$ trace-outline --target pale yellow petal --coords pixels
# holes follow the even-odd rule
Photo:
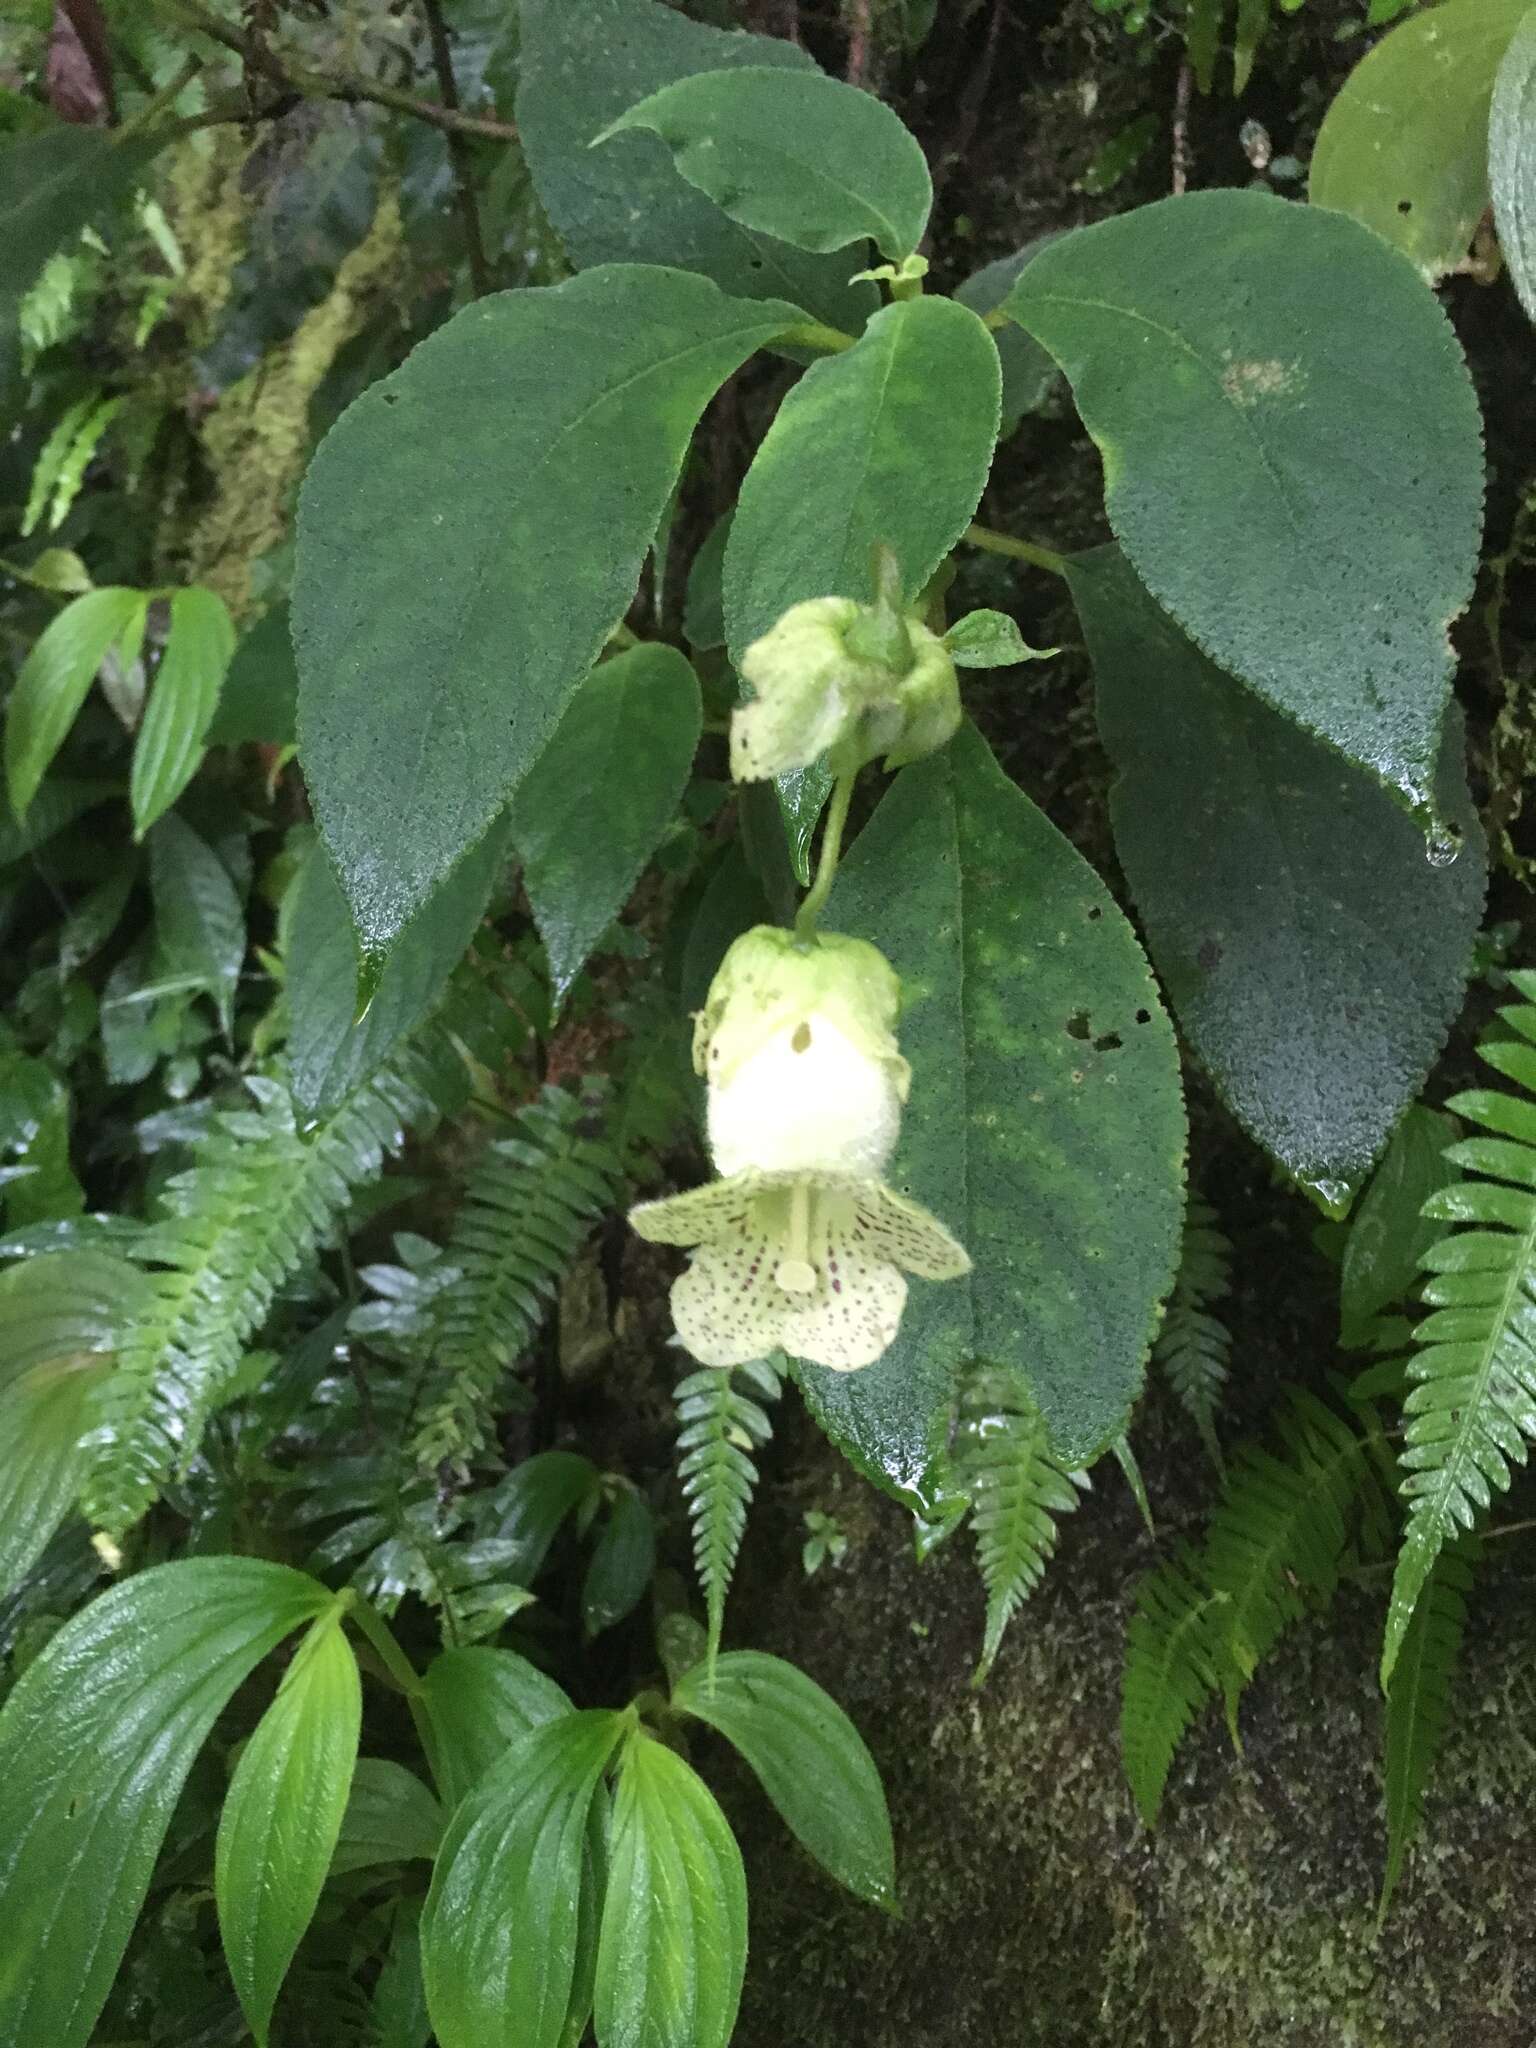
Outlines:
[[[636,1233],[651,1242],[689,1246],[729,1237],[741,1231],[753,1197],[759,1186],[759,1176],[748,1172],[731,1178],[719,1179],[668,1197],[638,1204],[629,1211],[629,1222]]]
[[[874,1363],[888,1349],[898,1333],[907,1295],[907,1284],[895,1267],[880,1259],[870,1259],[851,1238],[829,1242],[821,1285],[812,1301],[787,1304],[779,1322],[781,1348],[809,1362],[839,1371],[852,1371]]]
[[[962,1277],[972,1269],[969,1254],[943,1223],[919,1203],[878,1182],[870,1182],[856,1194],[857,1230],[863,1233],[862,1242],[867,1252],[879,1254],[908,1272],[928,1280],[941,1281]]]

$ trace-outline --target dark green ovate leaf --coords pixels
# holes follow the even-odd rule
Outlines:
[[[284,1675],[276,1696],[241,1753],[221,1815],[215,1854],[215,1891],[223,1946],[242,2007],[260,2048],[265,2048],[276,1996],[321,1894],[346,1808],[360,1730],[361,1690],[356,1658],[341,1628],[339,1601],[312,1624]]]
[[[214,716],[206,737],[209,745],[236,745],[250,741],[288,746],[295,738],[298,681],[289,631],[289,608],[286,602],[274,606],[239,642],[229,666]]]
[[[1425,1202],[1456,1178],[1456,1168],[1443,1156],[1460,1129],[1453,1118],[1415,1103],[1404,1114],[1350,1222],[1342,1259],[1340,1299],[1341,1341],[1348,1348],[1367,1342],[1371,1323],[1382,1311],[1405,1300],[1419,1275],[1421,1258],[1440,1237],[1440,1226],[1422,1216]]]
[[[427,1669],[422,1681],[421,1707],[429,1737],[429,1760],[446,1808],[453,1809],[513,1743],[534,1728],[572,1713],[571,1703],[555,1681],[511,1650],[474,1644],[442,1652]]]
[[[625,1727],[621,1716],[607,1711],[585,1711],[541,1726],[520,1739],[458,1809],[443,1842],[421,1928],[423,1966],[429,2009],[442,2048],[561,2048],[574,1985],[578,1931],[578,1908],[588,1816],[604,1768]]]
[[[68,1357],[34,1366],[9,1381],[0,1392],[0,1597],[6,1596],[29,1571],[73,1505],[86,1460],[78,1442],[86,1427],[90,1391],[108,1367],[98,1362]]]
[[[1488,145],[1488,170],[1496,225],[1504,260],[1528,317],[1536,322],[1536,15],[1525,11],[1522,25],[1509,44],[1499,68],[1492,100]],[[1528,10],[1529,0],[1520,0],[1521,9]]]
[[[1114,548],[1070,559],[1067,569],[1094,662],[1100,729],[1120,776],[1110,795],[1116,846],[1164,985],[1187,1037],[1239,1121],[1280,1165],[1327,1207],[1347,1203],[1423,1078],[1460,1006],[1486,882],[1483,844],[1461,767],[1459,722],[1449,733],[1438,808],[1464,835],[1461,853],[1448,868],[1431,865],[1420,831],[1381,788],[1212,667],[1149,598]]]
[[[179,814],[163,816],[148,836],[150,879],[155,910],[156,972],[160,981],[204,990],[213,998],[226,1034],[231,1027],[235,993],[245,952],[246,933],[243,910],[230,875],[218,855]]]
[[[169,634],[150,692],[136,741],[131,771],[130,794],[137,837],[142,835],[180,795],[196,769],[235,643],[235,628],[223,600],[210,590],[193,587],[177,590],[171,598]]]
[[[1170,1286],[1179,1255],[1185,1129],[1175,1043],[1154,982],[1131,928],[1096,874],[1000,769],[975,729],[965,726],[944,752],[901,772],[843,865],[825,923],[877,943],[903,980],[902,1048],[914,1071],[900,1148],[888,1178],[935,1212],[967,1248],[975,1268],[967,1281],[912,1285],[898,1340],[875,1365],[844,1375],[802,1365],[798,1378],[818,1419],[859,1468],[930,1516],[958,1366],[978,1357],[1017,1373],[1045,1418],[1056,1455],[1082,1465],[1119,1436],[1139,1389],[1157,1306]]]
[[[1312,204],[1352,215],[1407,255],[1432,285],[1462,261],[1490,199],[1489,113],[1496,71],[1531,0],[1448,0],[1402,23],[1368,52],[1348,77],[1327,111],[1311,159],[1308,190]]]
[[[734,660],[793,604],[825,594],[869,600],[874,547],[885,543],[898,557],[906,598],[915,599],[972,518],[987,478],[997,434],[1001,384],[996,349],[978,317],[946,299],[927,297],[891,305],[875,317],[853,348],[813,365],[787,395],[747,474],[726,547],[723,606]],[[810,839],[832,783],[820,765],[782,778],[779,786],[796,872],[808,880]]]
[[[523,0],[517,113],[521,145],[542,205],[578,268],[616,261],[664,263],[703,273],[740,297],[778,296],[837,327],[856,331],[878,300],[871,284],[849,284],[849,254],[813,255],[738,225],[679,175],[665,146],[654,136],[629,133],[593,150],[593,138],[638,101],[679,79],[740,65],[814,71],[811,59],[797,45],[778,38],[727,32],[692,21],[658,0]]]
[[[604,2048],[726,2048],[735,2021],[747,1949],[747,1895],[739,1849],[723,1814],[705,1785],[683,1760],[640,1728],[625,1750],[616,1799],[595,1986],[596,2035]]]
[[[327,1606],[332,1596],[316,1581],[275,1563],[227,1557],[181,1561],[153,1568],[104,1593],[64,1627],[23,1675],[0,1714],[0,1924],[5,1927],[4,1967],[0,1969],[0,2040],[85,2048],[149,1885],[153,1865],[191,1763],[230,1695],[268,1650]]]
[[[640,1494],[626,1485],[617,1493],[593,1548],[582,1590],[583,1625],[589,1639],[631,1614],[649,1587],[656,1563],[655,1521],[649,1506]]]
[[[1230,189],[1184,195],[1073,233],[1038,254],[1011,294],[1007,308],[1060,362],[1105,463],[1106,507],[1118,541],[1155,599],[1221,668],[1381,779],[1429,826],[1451,662],[1447,628],[1471,596],[1481,518],[1482,464],[1476,401],[1455,337],[1436,302],[1401,257],[1345,216]]]
[[[442,1837],[445,1818],[442,1806],[414,1772],[386,1759],[365,1757],[357,1759],[328,1874],[333,1877],[378,1865],[419,1860],[431,1861],[436,1855]]]
[[[655,134],[668,147],[679,172],[735,221],[811,252],[828,254],[867,237],[893,262],[914,253],[926,227],[933,194],[927,163],[915,138],[895,114],[871,94],[810,69],[750,66],[704,72],[674,82],[629,109],[600,134],[598,147],[615,135],[639,129]]]
[[[613,266],[543,289],[499,293],[464,309],[353,403],[321,445],[302,488],[292,625],[300,676],[300,746],[311,795],[368,960],[378,962],[430,894],[485,832],[538,754],[632,595],[699,414],[721,381],[797,315],[787,306],[730,299],[709,282],[682,271]]]
[[[510,821],[503,816],[467,854],[413,916],[389,956],[365,1015],[358,1019],[358,965],[353,930],[346,903],[323,846],[314,846],[294,887],[296,896],[286,926],[290,1026],[289,1055],[295,1097],[305,1109],[322,1113],[335,1107],[384,1063],[428,1014],[475,935],[510,844]]]
[[[1054,360],[1032,337],[1010,321],[991,332],[1002,364],[1001,436],[1011,434],[1023,416],[1040,410],[1060,375]],[[1056,236],[1048,235],[1035,239],[1014,253],[982,267],[956,289],[953,298],[984,318],[1001,308],[1025,266]]]
[[[818,1863],[847,1888],[871,1903],[888,1906],[895,1902],[895,1864],[889,1817],[878,1768],[851,1720],[825,1691],[793,1665],[765,1653],[739,1651],[719,1654],[712,1671],[702,1662],[683,1677],[673,1692],[674,1705],[717,1728],[744,1757],[790,1830]]]
[[[511,808],[511,835],[524,865],[524,883],[549,959],[555,1004],[562,1002],[578,972],[624,904],[677,809],[698,744],[702,714],[698,682],[689,663],[674,648],[643,644],[600,664],[579,688],[544,750],[518,789]]]

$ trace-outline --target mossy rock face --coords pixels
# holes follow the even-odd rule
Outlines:
[[[886,1776],[898,1849],[904,1917],[888,1921],[842,1895],[803,1859],[749,1782],[712,1750],[702,1759],[743,1834],[751,1892],[752,1954],[736,2048],[908,2048],[916,2041],[974,2048],[1527,2048],[1536,2036],[1536,1864],[1528,1725],[1533,1691],[1526,1640],[1520,1586],[1482,1581],[1474,1598],[1449,1747],[1428,1799],[1424,1829],[1385,1930],[1375,1928],[1384,1839],[1380,1779],[1381,1711],[1375,1680],[1382,1598],[1351,1591],[1328,1620],[1301,1629],[1259,1677],[1242,1705],[1243,1759],[1234,1756],[1215,1713],[1180,1752],[1157,1834],[1142,1829],[1121,1773],[1118,1743],[1119,1672],[1133,1584],[1153,1552],[1110,1465],[1067,1531],[1044,1588],[1017,1618],[986,1688],[970,1690],[983,1604],[963,1538],[925,1566],[915,1564],[903,1515],[821,1461],[805,1432],[814,1474],[761,1501],[748,1573],[733,1600],[738,1637],[796,1660],[849,1709]],[[807,1484],[853,1538],[845,1565],[804,1581],[797,1561]]]

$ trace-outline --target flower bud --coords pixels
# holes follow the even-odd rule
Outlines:
[[[834,774],[848,774],[884,754],[890,767],[902,765],[942,746],[959,726],[961,707],[954,665],[941,639],[913,617],[904,622],[911,663],[901,671],[858,647],[876,644],[869,628],[874,612],[850,599],[827,597],[796,604],[743,653],[741,671],[755,696],[732,717],[731,768],[736,781],[764,780],[807,766],[828,755]]]
[[[894,1151],[911,1075],[893,1034],[901,996],[898,979],[880,951],[863,940],[827,934],[805,943],[777,927],[759,927],[738,938],[725,957],[695,1024],[695,1068],[708,1078],[708,1134],[716,1169],[726,1176],[748,1170],[878,1175]]]

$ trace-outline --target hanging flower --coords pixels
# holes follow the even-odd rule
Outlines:
[[[904,1272],[939,1281],[968,1272],[967,1253],[935,1217],[880,1179],[895,1147],[911,1075],[894,1036],[900,985],[884,956],[863,940],[827,935],[802,943],[786,931],[761,926],[732,945],[696,1021],[694,1066],[708,1077],[708,1126],[712,1155],[722,1178],[684,1194],[640,1205],[630,1213],[635,1230],[652,1241],[692,1247],[692,1262],[671,1290],[675,1323],[685,1347],[703,1363],[727,1368],[778,1350],[842,1371],[879,1359],[897,1335],[907,1293]]]
[[[847,598],[825,597],[796,604],[743,653],[741,671],[754,696],[732,714],[731,771],[737,782],[770,779],[829,757],[834,774],[848,774],[883,755],[889,768],[904,765],[944,745],[960,725],[962,710],[955,668],[943,641],[916,618],[898,619],[905,666],[860,651],[860,634],[871,631],[872,609]]]

